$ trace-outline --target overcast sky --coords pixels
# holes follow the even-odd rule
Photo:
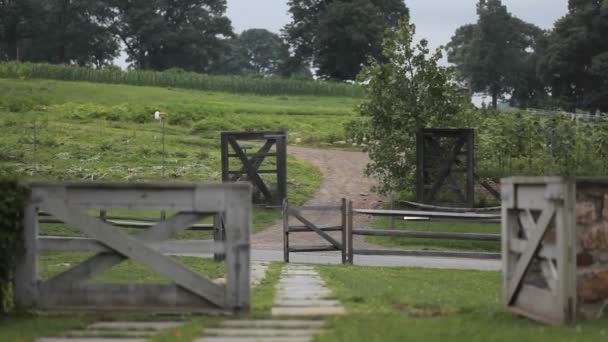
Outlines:
[[[475,6],[478,0],[405,0],[406,4],[409,8],[412,20],[417,26],[417,40],[424,38],[428,39],[432,48],[447,44],[455,30],[461,25],[476,22],[476,11]],[[291,20],[288,14],[287,0],[227,0],[228,5],[227,16],[231,19],[235,32],[239,33],[250,28],[264,28],[274,32],[279,33],[282,27]],[[550,29],[556,20],[566,14],[568,0],[503,0],[509,11],[521,19],[545,29]],[[124,51],[116,62],[122,67],[126,67],[126,56]]]
[[[477,0],[406,0],[405,4],[409,7],[412,20],[417,26],[417,38],[427,38],[433,47],[446,44],[459,26],[476,21],[476,7]],[[233,27],[237,33],[250,28],[264,28],[278,33],[282,27],[291,20],[287,12],[287,0],[227,0],[228,4],[227,16],[232,20]],[[503,0],[509,11],[521,19],[545,29],[551,28],[556,20],[567,13],[567,0]]]

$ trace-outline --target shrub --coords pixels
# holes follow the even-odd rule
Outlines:
[[[0,308],[0,312],[6,312],[12,307],[12,287],[13,275],[16,261],[19,254],[24,252],[23,241],[23,216],[28,192],[26,188],[19,184],[17,180],[13,178],[0,179],[0,297],[1,303]]]
[[[228,131],[239,130],[239,127],[231,122],[223,118],[206,118],[208,119],[201,120],[195,123],[192,130],[192,133],[197,133],[201,134],[205,133],[223,131]]]

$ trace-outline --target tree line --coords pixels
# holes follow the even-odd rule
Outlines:
[[[600,111],[608,112],[608,26],[608,0],[569,0],[567,14],[555,22],[552,30],[543,30],[512,15],[500,0],[480,0],[477,5],[478,22],[459,27],[446,47],[449,62],[453,63],[457,78],[467,85],[471,91],[487,93],[492,96],[492,105],[495,109],[499,98],[508,97],[512,105],[522,108],[531,107],[553,109]]]
[[[288,0],[288,9],[292,20],[277,34],[264,29],[250,29],[236,35],[226,14],[227,0],[0,0],[0,60],[54,63],[98,67],[111,65],[124,47],[131,67],[144,70],[180,69],[209,74],[250,74],[309,77],[314,73],[320,80],[355,81],[362,68],[372,59],[383,61],[382,42],[387,33],[396,30],[400,19],[410,14],[403,0]],[[491,94],[493,108],[501,98],[508,98],[512,105],[525,108],[608,111],[608,18],[608,0],[569,0],[568,13],[556,22],[552,30],[543,30],[514,16],[500,0],[479,0],[477,6],[478,22],[459,27],[445,48],[456,79],[472,92]]]
[[[337,80],[353,80],[369,56],[380,56],[382,39],[385,29],[395,26],[398,19],[409,13],[402,0],[292,0],[288,2],[292,22],[285,27],[280,35],[264,29],[250,29],[236,35],[226,14],[227,0],[0,0],[0,61],[44,62],[94,67],[111,66],[123,47],[128,57],[127,61],[132,68],[158,71],[174,68],[210,74],[253,74],[312,77],[311,68],[319,78]]]

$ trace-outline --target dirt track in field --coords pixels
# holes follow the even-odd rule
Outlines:
[[[296,158],[307,162],[317,167],[322,175],[322,181],[320,187],[315,193],[313,198],[305,204],[309,205],[334,203],[338,205],[342,198],[353,200],[353,208],[378,208],[381,204],[381,197],[377,194],[372,192],[371,188],[376,184],[375,180],[364,176],[364,168],[369,161],[368,154],[361,152],[340,151],[288,146],[288,153]],[[252,236],[253,249],[283,249],[282,221],[278,221],[269,228]],[[340,213],[336,211],[327,211],[325,212],[306,212],[305,217],[314,224],[321,225],[337,225],[340,221]],[[328,243],[315,233],[291,233],[290,238],[290,246],[301,246],[324,245]],[[354,219],[354,228],[364,227],[370,222],[370,217],[357,215]],[[363,248],[378,247],[364,241],[364,237],[356,236],[354,243],[357,248]],[[339,241],[340,233],[331,233]],[[303,224],[292,222],[298,225]]]

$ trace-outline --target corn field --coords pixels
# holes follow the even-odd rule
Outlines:
[[[121,84],[141,86],[147,86],[170,87],[236,93],[249,93],[259,95],[300,95],[361,97],[363,93],[359,86],[347,84],[323,81],[301,80],[271,77],[267,78],[240,76],[220,76],[200,74],[191,72],[164,72],[133,70],[124,71],[114,68],[93,69],[84,67],[31,63],[10,63],[0,63],[0,78],[43,79],[70,81],[82,81],[98,83]]]

